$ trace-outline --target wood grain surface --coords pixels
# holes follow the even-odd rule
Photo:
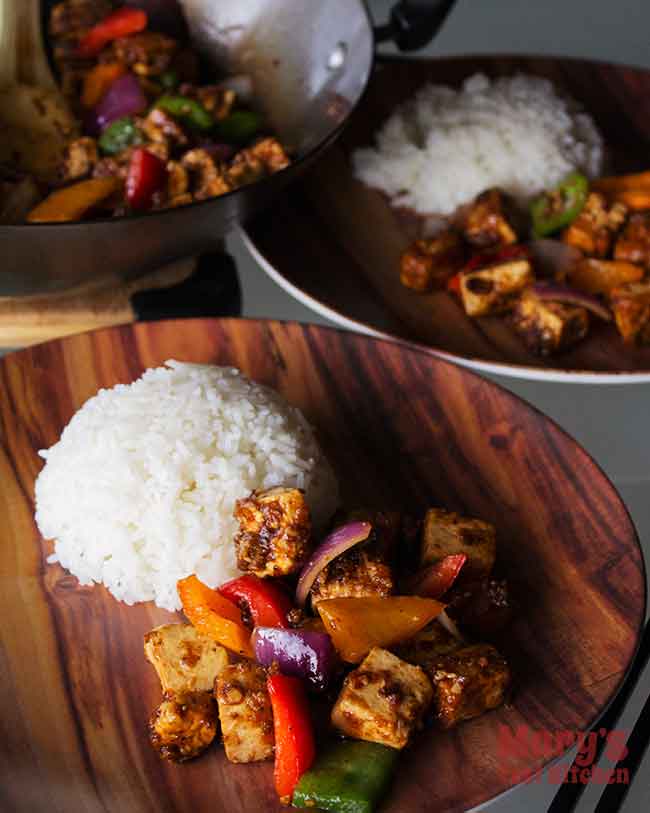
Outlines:
[[[650,71],[573,59],[510,57],[463,57],[446,59],[418,60],[391,59],[378,63],[367,92],[342,137],[282,200],[247,226],[247,232],[257,252],[296,290],[337,314],[385,334],[423,343],[435,352],[460,360],[488,363],[495,372],[506,372],[505,367],[566,372],[650,374],[650,348],[625,347],[613,325],[594,324],[587,339],[569,351],[543,360],[529,352],[501,317],[468,318],[460,305],[447,293],[418,294],[402,286],[399,280],[399,256],[421,229],[421,220],[391,208],[386,197],[353,178],[349,156],[356,147],[372,145],[375,132],[397,106],[428,81],[458,86],[464,78],[480,71],[492,76],[512,75],[520,71],[552,79],[557,87],[582,103],[595,120],[605,139],[608,171],[647,169],[650,165]]]
[[[236,766],[227,762],[220,746],[189,765],[162,763],[146,741],[146,721],[161,696],[157,678],[142,654],[143,633],[173,616],[147,603],[130,607],[115,601],[102,586],[82,587],[59,566],[45,563],[49,549],[34,525],[33,485],[42,463],[36,451],[54,443],[75,411],[100,388],[135,380],[145,369],[171,358],[236,366],[258,381],[276,388],[312,420],[341,480],[344,503],[392,506],[418,512],[432,505],[443,505],[496,523],[500,564],[512,580],[522,608],[504,643],[517,679],[511,704],[447,733],[425,730],[403,759],[384,811],[460,811],[489,799],[511,785],[513,771],[529,777],[563,748],[557,743],[548,755],[520,754],[507,761],[498,737],[523,725],[537,731],[584,731],[616,692],[634,653],[645,606],[645,575],[635,530],[618,494],[591,458],[550,420],[499,387],[417,349],[314,326],[243,320],[199,320],[138,324],[75,336],[11,354],[0,361],[0,807],[15,813],[72,813],[150,813],[279,810],[272,786],[272,765]]]

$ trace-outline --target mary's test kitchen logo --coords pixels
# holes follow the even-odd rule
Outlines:
[[[498,734],[498,753],[500,768],[509,783],[515,784],[528,779],[531,761],[542,761],[549,760],[568,748],[578,745],[574,766],[569,759],[555,763],[545,773],[541,773],[531,781],[547,781],[557,786],[564,783],[577,784],[629,784],[629,770],[623,767],[616,768],[616,763],[627,755],[626,741],[629,732],[615,729],[609,730],[602,728],[593,732],[553,731],[532,728],[526,725],[517,726],[513,729],[500,724]],[[599,745],[603,740],[604,746],[603,754],[612,765],[607,767],[599,767],[595,763]]]

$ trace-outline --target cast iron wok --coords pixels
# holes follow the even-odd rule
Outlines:
[[[0,296],[19,296],[59,290],[104,278],[125,279],[142,274],[174,260],[211,249],[236,224],[268,204],[336,138],[365,89],[373,64],[374,39],[394,38],[404,50],[421,47],[437,30],[454,0],[403,0],[395,6],[390,24],[374,31],[363,0],[246,0],[183,0],[182,4],[194,46],[209,59],[230,72],[249,74],[253,79],[256,97],[275,132],[294,152],[295,160],[288,168],[264,180],[222,196],[171,210],[82,223],[0,225]]]

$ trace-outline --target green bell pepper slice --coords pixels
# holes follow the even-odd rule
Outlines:
[[[262,126],[262,119],[260,115],[254,111],[244,110],[236,110],[228,116],[217,123],[215,127],[215,136],[222,141],[232,144],[240,145],[245,144],[253,138],[260,130]]]
[[[131,117],[124,117],[114,121],[105,128],[98,140],[98,144],[102,153],[109,155],[115,155],[121,152],[125,149],[135,144],[140,143],[141,139],[140,133],[137,128],[134,121]]]
[[[537,238],[549,235],[569,225],[581,212],[589,192],[589,183],[587,178],[579,172],[572,172],[566,176],[556,188],[546,192],[533,200],[530,207],[533,227],[533,236]]]
[[[293,794],[292,803],[293,807],[315,807],[334,813],[372,813],[375,804],[379,802],[389,783],[400,751],[377,744],[363,741],[345,740],[334,745],[318,758],[312,768],[302,775]]]
[[[163,95],[156,101],[155,106],[181,121],[189,127],[196,130],[206,131],[212,129],[215,122],[211,115],[199,101],[179,95]]]

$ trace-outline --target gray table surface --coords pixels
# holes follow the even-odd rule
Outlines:
[[[595,58],[650,68],[650,0],[502,0],[459,0],[435,41],[422,55],[442,55],[488,53],[529,53]],[[648,414],[650,407],[650,384],[600,387],[589,385],[529,382],[490,375],[493,380],[535,405],[573,435],[595,458],[618,487],[629,508],[641,538],[647,562],[650,554],[650,491]],[[330,323],[294,300],[265,275],[249,255],[238,234],[228,239],[228,249],[237,261],[244,291],[244,316],[289,319],[322,324]],[[544,776],[540,782],[518,788],[487,806],[493,813],[545,812],[556,789]],[[650,755],[648,751],[622,809],[627,813],[650,810]],[[650,669],[646,671],[618,726],[629,731],[650,691]],[[602,789],[589,787],[577,809],[581,813],[593,810]],[[369,0],[371,10],[377,21],[385,19],[393,0]]]

